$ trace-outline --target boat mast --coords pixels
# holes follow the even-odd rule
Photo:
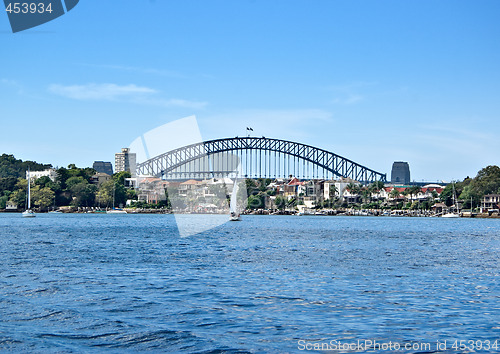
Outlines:
[[[27,190],[28,193],[27,198],[27,210],[30,210],[31,203],[30,202],[31,197],[30,196],[30,171],[28,167],[27,176],[27,183],[28,181]]]
[[[454,205],[456,209],[456,213],[459,213],[458,200],[458,199],[456,195],[455,185],[454,182],[452,186],[453,188],[453,197]]]

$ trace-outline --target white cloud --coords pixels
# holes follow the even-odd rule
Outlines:
[[[194,101],[174,98],[170,99],[155,98],[147,97],[142,97],[144,98],[139,98],[134,101],[137,103],[167,107],[178,107],[194,109],[201,109],[207,106],[207,102],[198,101]]]
[[[351,105],[359,102],[364,100],[364,95],[360,94],[359,91],[364,91],[370,87],[377,85],[377,82],[353,82],[348,84],[332,86],[328,87],[329,91],[333,92],[334,96],[330,103],[337,104],[347,105]]]
[[[79,85],[71,85],[67,86],[55,84],[49,86],[49,91],[55,94],[66,97],[79,100],[114,100],[120,98],[128,98],[141,95],[156,93],[156,90],[146,87],[142,87],[132,84],[120,86],[120,85],[106,83],[104,84],[93,84]]]
[[[166,107],[179,107],[195,109],[200,109],[206,106],[208,102],[194,101],[176,98],[162,98],[159,91],[151,88],[132,84],[126,85],[119,85],[110,83],[98,84],[92,83],[83,85],[69,85],[51,84],[48,89],[51,93],[68,98],[85,101],[88,100],[113,101],[126,100],[133,103]]]
[[[152,75],[169,77],[176,78],[183,78],[185,76],[175,71],[151,68],[139,67],[119,65],[114,65],[98,64],[100,65],[92,64],[80,64],[85,66],[99,68],[117,70],[123,71],[134,72],[142,74],[148,74]]]
[[[6,86],[16,89],[16,91],[18,94],[22,94],[24,90],[23,89],[22,85],[18,82],[14,80],[2,78],[1,80],[0,78],[0,83]]]
[[[358,102],[363,100],[363,96],[356,94],[349,94],[349,95],[342,97],[337,97],[332,100],[332,103],[337,104],[342,104],[349,105],[354,104]]]

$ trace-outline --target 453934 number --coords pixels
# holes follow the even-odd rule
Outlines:
[[[459,351],[471,351],[484,350],[488,351],[492,350],[496,351],[499,349],[500,345],[498,340],[493,341],[487,340],[455,340],[452,345],[452,349]]]
[[[44,3],[37,3],[34,2],[30,3],[9,3],[6,8],[6,12],[18,14],[20,13],[24,14],[31,13],[31,14],[38,13],[42,13],[47,12],[52,13],[52,5],[50,2],[46,7]]]

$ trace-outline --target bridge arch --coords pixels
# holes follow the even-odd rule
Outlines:
[[[381,173],[338,155],[325,150],[301,143],[264,137],[236,137],[211,140],[185,146],[157,156],[137,165],[137,175],[168,176],[172,178],[172,174],[178,173],[179,169],[195,162],[212,158],[220,154],[232,153],[244,160],[244,165],[250,165],[250,172],[246,169],[245,177],[252,177],[252,152],[259,152],[261,161],[263,152],[266,160],[263,164],[268,164],[270,177],[272,170],[272,164],[274,160],[274,171],[276,175],[276,165],[281,162],[277,158],[288,158],[289,167],[291,157],[294,164],[300,161],[305,165],[306,162],[316,168],[328,172],[331,176],[349,178],[362,182],[386,181],[386,174]],[[197,171],[184,171],[186,175],[197,172],[201,175],[227,174],[232,168],[226,169],[226,171],[217,171],[213,169],[207,169],[206,163],[199,163]],[[283,169],[285,174],[286,167],[283,163]],[[250,151],[250,161],[247,159]],[[262,168],[262,160],[259,164]],[[288,168],[288,172],[294,171]]]

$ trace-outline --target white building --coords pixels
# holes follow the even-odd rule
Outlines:
[[[357,183],[357,182],[349,178],[342,178],[338,180],[333,180],[325,181],[323,191],[324,195],[323,196],[324,200],[326,200],[330,199],[330,187],[334,186],[335,188],[335,197],[341,198],[343,196],[346,189],[350,182],[351,183]]]
[[[138,187],[138,200],[143,201],[150,204],[156,204],[160,201],[166,200],[166,191],[169,184],[168,182],[155,177],[141,177],[134,180]]]
[[[30,171],[30,180],[33,181],[39,178],[46,176],[48,177],[54,182],[56,181],[57,175],[56,170],[51,168],[43,171]]]
[[[6,210],[10,211],[14,211],[18,209],[17,203],[16,205],[15,203],[11,201],[7,201],[6,204]]]
[[[115,153],[115,174],[123,171],[127,171],[131,173],[132,177],[135,177],[136,173],[136,153],[131,153],[129,148],[122,148],[120,153]]]
[[[500,207],[500,194],[488,194],[483,197],[483,200],[481,206],[480,213],[484,213],[492,211],[498,211]]]

